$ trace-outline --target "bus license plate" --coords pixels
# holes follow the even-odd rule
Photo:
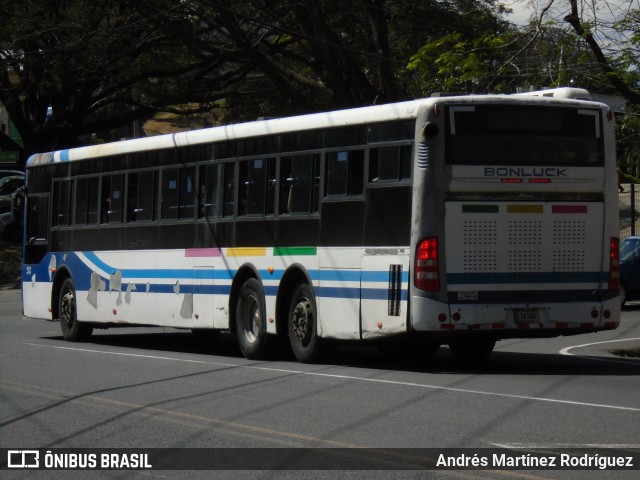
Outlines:
[[[529,323],[538,323],[539,321],[538,311],[533,309],[515,309],[514,312],[514,316],[516,323],[520,322]]]

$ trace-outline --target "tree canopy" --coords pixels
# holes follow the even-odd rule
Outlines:
[[[577,9],[577,20],[573,17],[575,0],[550,0],[550,4],[566,3],[567,18],[565,22],[549,21],[543,16],[534,17],[529,25],[515,26],[505,19],[506,8],[496,0],[426,0],[419,2],[376,0],[260,0],[240,3],[227,0],[29,0],[5,0],[0,7],[0,97],[22,137],[27,154],[87,143],[90,134],[113,139],[114,129],[137,119],[146,119],[158,112],[190,113],[209,112],[219,121],[230,122],[409,99],[439,91],[466,93],[511,92],[532,87],[571,85],[621,94],[636,103],[640,13],[631,8],[609,25],[613,31],[629,32],[615,51],[605,48],[602,37],[595,34],[601,26]]]

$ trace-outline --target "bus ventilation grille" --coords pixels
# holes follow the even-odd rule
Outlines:
[[[418,167],[421,169],[427,169],[429,165],[429,145],[425,142],[420,142],[418,149]]]
[[[400,316],[401,293],[402,281],[402,264],[391,264],[389,270],[388,304],[388,316]]]

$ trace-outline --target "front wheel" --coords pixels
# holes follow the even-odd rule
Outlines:
[[[260,282],[253,278],[249,278],[242,286],[238,298],[236,308],[236,326],[238,342],[240,348],[244,356],[249,359],[259,359],[264,357],[267,351],[266,314],[265,300],[263,290]]]
[[[67,277],[63,282],[60,289],[58,306],[59,310],[59,319],[63,336],[65,340],[73,342],[86,340],[91,336],[93,329],[90,325],[82,323],[77,320],[76,299],[75,288],[71,279]]]
[[[292,350],[297,360],[303,363],[311,363],[318,360],[321,355],[322,340],[317,336],[317,312],[314,294],[312,288],[306,283],[301,283],[296,287],[295,292],[290,305],[288,319],[288,330],[289,338]]]
[[[449,347],[451,351],[458,360],[465,362],[470,362],[483,360],[491,354],[495,346],[496,340],[493,338],[469,337],[455,340],[449,343]]]

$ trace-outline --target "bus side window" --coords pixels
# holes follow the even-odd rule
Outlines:
[[[223,171],[223,217],[229,217],[234,215],[235,203],[235,163],[229,162],[224,164]]]
[[[49,194],[37,194],[28,196],[27,229],[26,236],[31,245],[35,242],[46,242],[48,238],[48,224],[49,202]]]
[[[369,183],[386,182],[395,182],[411,178],[411,145],[404,145],[402,146],[391,146],[387,147],[371,148],[369,158]]]
[[[220,172],[221,166],[219,165],[207,165],[201,168],[200,177],[200,184],[199,217],[220,217],[221,215],[220,204],[218,198],[219,188]]]
[[[278,211],[280,215],[292,213],[292,200],[294,179],[292,169],[292,164],[295,157],[281,157],[280,162],[280,181],[279,186],[280,190],[279,201],[279,207]]]
[[[123,183],[123,174],[116,174],[114,175],[105,175],[102,179],[102,198],[101,221],[102,224],[122,223]]]
[[[178,217],[181,219],[193,219],[195,214],[196,197],[195,178],[195,167],[185,167],[180,169],[179,196],[179,200]]]
[[[363,194],[364,158],[364,150],[353,150],[349,151],[345,151],[329,152],[327,155],[326,196],[355,196]]]
[[[55,181],[53,185],[53,198],[52,221],[52,227],[61,226],[70,226],[72,217],[72,190],[73,184],[71,180],[63,180],[59,181]]]
[[[130,173],[128,178],[127,201],[127,221],[132,222],[153,221],[156,217],[156,210],[155,205],[156,196],[157,172],[149,171],[137,172]]]
[[[76,182],[75,225],[94,225],[98,223],[99,189],[99,181],[98,177],[92,177],[88,178],[79,178]]]
[[[239,216],[250,215],[268,215],[273,214],[275,194],[275,158],[269,158],[267,159],[256,159],[243,161],[239,163],[240,167],[240,175],[239,180],[240,184],[239,197]]]
[[[170,169],[164,169],[162,172],[161,209],[161,219],[178,219],[178,202],[179,174],[179,169],[175,168]]]
[[[318,200],[317,202],[319,183],[318,171],[319,165],[319,155],[315,154],[309,154],[292,157],[284,157],[281,159],[280,174],[280,203],[279,214],[305,214],[314,213],[318,211]]]

